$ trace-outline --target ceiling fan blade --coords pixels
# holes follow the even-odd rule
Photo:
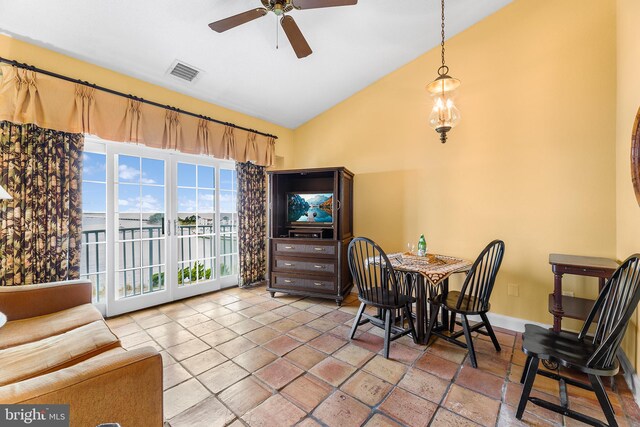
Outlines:
[[[306,40],[292,17],[288,15],[281,17],[281,25],[296,54],[298,58],[303,58],[311,54],[312,51]]]
[[[305,9],[322,8],[329,7],[344,6],[353,5],[357,4],[357,0],[295,0],[293,3],[295,8],[300,9]]]
[[[246,23],[263,16],[269,12],[263,8],[256,8],[212,23],[209,24],[209,27],[213,30],[219,33],[223,32],[240,25]]]

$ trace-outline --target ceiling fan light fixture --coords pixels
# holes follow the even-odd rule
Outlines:
[[[209,27],[214,31],[221,33],[264,16],[270,12],[272,12],[280,18],[280,23],[295,53],[298,58],[303,58],[311,54],[312,51],[302,33],[293,19],[288,13],[294,9],[309,9],[353,5],[357,4],[357,0],[298,0],[295,5],[292,0],[259,0],[264,7],[254,9],[235,15],[210,23]]]

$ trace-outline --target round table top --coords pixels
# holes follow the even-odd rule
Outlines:
[[[5,313],[0,312],[0,327],[5,326],[3,325],[7,322],[7,318],[6,315],[3,314]]]

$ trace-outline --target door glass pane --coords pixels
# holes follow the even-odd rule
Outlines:
[[[220,191],[220,197],[221,213],[231,213],[236,211],[236,199],[235,192],[231,191]]]
[[[141,241],[144,250],[142,250],[142,266],[165,265],[165,247],[163,239],[146,239]]]
[[[196,187],[196,165],[191,164],[187,163],[178,163],[177,168],[177,185],[180,187],[189,187],[193,188]]]
[[[142,185],[142,197],[140,205],[141,211],[148,213],[153,213],[164,212],[165,203],[164,202],[164,186],[152,186]]]
[[[228,276],[232,274],[233,274],[233,260],[232,256],[222,256],[221,258],[220,271],[220,275],[221,277]]]
[[[118,212],[133,212],[138,213],[140,210],[140,186],[133,184],[118,184]]]
[[[234,180],[235,170],[225,169],[220,169],[220,188],[223,190],[234,190]]]
[[[121,213],[117,214],[118,226],[118,234],[117,238],[120,240],[125,240],[136,239],[140,237],[141,227],[142,223],[141,219],[141,215],[138,213]]]
[[[142,184],[147,184],[164,185],[164,161],[155,159],[142,158]]]
[[[165,280],[165,276],[163,267],[158,266],[142,269],[142,275],[143,293],[149,293],[157,291],[163,290],[165,285],[164,280]]]
[[[201,213],[208,212],[213,213],[215,209],[215,195],[213,190],[206,190],[198,189],[198,212]]]
[[[136,157],[123,155],[118,155],[118,182],[125,183],[139,183],[140,179],[140,158]]]
[[[200,188],[213,189],[215,186],[215,168],[210,166],[206,166],[198,165],[198,187]]]
[[[179,187],[177,192],[178,196],[178,212],[179,218],[183,218],[187,216],[196,212],[197,208],[196,193],[196,189],[184,188]]]
[[[198,220],[198,226],[199,224],[198,234],[205,234],[210,235],[215,233],[215,225],[214,220],[216,215],[212,213],[200,213]]]

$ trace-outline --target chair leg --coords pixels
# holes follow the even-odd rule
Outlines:
[[[366,303],[361,303],[360,308],[359,308],[352,327],[349,339],[353,339],[363,313],[366,307]]]
[[[425,343],[428,345],[431,334],[434,326],[437,320],[438,310],[439,312],[439,307],[435,305],[431,304],[430,307],[430,317],[426,335],[425,338]]]
[[[532,356],[528,355],[525,363],[522,375],[520,381],[521,384],[523,384],[526,378],[527,373],[529,369],[532,360]]]
[[[390,310],[386,310],[385,322],[385,326],[384,349],[384,356],[387,360],[389,357],[390,338],[391,332],[391,327],[392,311]]]
[[[473,368],[477,368],[477,363],[476,356],[473,343],[467,316],[461,313],[462,324],[468,350],[469,350],[469,354]]]
[[[483,321],[485,327],[490,337],[497,352],[501,352],[501,348],[496,336],[485,313],[480,314],[480,315]]]
[[[539,363],[539,359],[536,357],[532,357],[527,370],[527,374],[525,379],[522,394],[518,406],[516,414],[516,419],[521,420],[531,392],[535,378],[537,374]]]
[[[603,385],[601,380],[598,376],[590,374],[589,377],[591,384],[593,388],[610,427],[616,427],[618,426],[617,422],[615,418],[614,411],[611,404]]]
[[[410,328],[412,338],[415,343],[417,340],[416,332],[414,326],[413,320],[410,309],[409,304],[406,305],[404,310],[406,314],[408,323]]]
[[[457,313],[453,312],[451,312],[450,316],[450,322],[449,329],[450,333],[453,333],[455,328],[455,324],[457,315]]]

